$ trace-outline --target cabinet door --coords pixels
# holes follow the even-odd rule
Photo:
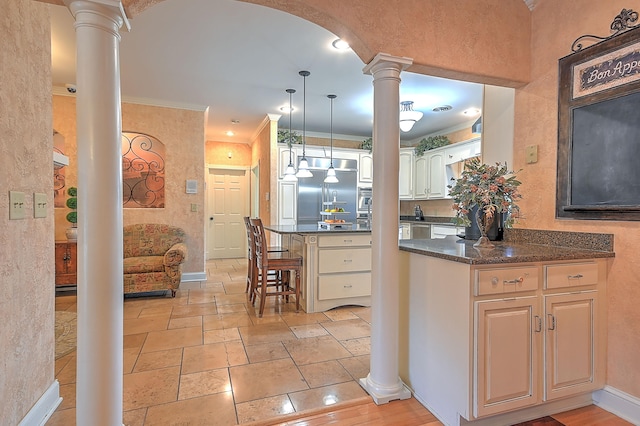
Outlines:
[[[297,159],[296,148],[292,147],[291,154],[289,148],[280,148],[279,163],[279,178],[282,179],[288,166],[290,163],[290,154],[291,156],[291,161],[294,166],[294,168],[297,163]]]
[[[360,183],[371,183],[373,180],[373,159],[372,154],[366,153],[368,154],[360,154],[359,158],[358,173],[359,179],[358,179]]]
[[[413,199],[413,149],[401,150],[399,156],[399,199]]]
[[[597,296],[596,292],[585,292],[576,294],[565,294],[545,296],[545,347],[545,400],[559,398],[582,392],[594,390],[596,386],[595,376],[596,332]]]
[[[414,186],[415,189],[414,196],[415,199],[428,199],[428,158],[426,154],[422,156],[416,156],[414,164],[414,177],[415,175]]]
[[[541,323],[538,314],[538,297],[524,297],[507,300],[476,302],[476,322],[474,376],[474,416],[479,417],[536,404],[539,400],[537,383],[538,375],[537,361],[538,357]]]
[[[444,159],[444,155],[443,151],[427,155],[428,190],[427,199],[440,199],[445,197],[446,191],[446,176]]]
[[[278,225],[295,225],[297,222],[296,199],[296,192],[297,186],[296,182],[278,182],[279,195],[278,193]]]
[[[76,284],[77,280],[77,244],[74,242],[55,242],[55,285],[61,285]]]

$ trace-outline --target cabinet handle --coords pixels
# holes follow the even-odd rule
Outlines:
[[[577,274],[575,275],[568,275],[568,279],[578,279],[583,278],[583,275],[581,274]]]
[[[352,285],[345,285],[342,287],[347,288],[352,288]]]
[[[542,320],[540,316],[536,315],[535,318],[535,323],[536,321],[535,328],[535,332],[541,332],[542,328]]]
[[[521,283],[525,280],[524,279],[523,277],[521,277],[511,280],[505,280],[504,279],[503,284],[516,284]]]
[[[556,321],[554,315],[550,314],[547,314],[548,318],[549,321],[550,319],[550,325],[548,328],[548,330],[555,330],[556,326]]]
[[[350,238],[349,240],[346,239],[342,241],[347,244],[351,244],[352,242],[352,241]]]
[[[343,261],[344,263],[348,263],[352,262],[352,259],[344,259]]]

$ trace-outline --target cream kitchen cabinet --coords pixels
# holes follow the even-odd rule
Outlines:
[[[414,149],[410,148],[406,149],[402,147],[399,154],[399,199],[414,199],[414,190],[413,186],[414,182],[414,174],[413,170],[414,164]]]
[[[373,181],[373,158],[372,153],[363,153],[359,155],[358,174],[358,183],[363,185],[358,186],[369,186]]]
[[[446,191],[446,177],[444,161],[445,156],[443,151],[431,152],[427,152],[422,156],[416,156],[414,166],[414,177],[415,181],[414,186],[414,199],[437,199],[444,198]]]
[[[295,168],[297,165],[297,154],[296,147],[292,147],[291,154],[289,148],[285,146],[283,147],[279,147],[279,163],[278,167],[279,175],[279,179],[282,179],[288,166],[290,163],[290,154],[291,156],[291,161]]]
[[[297,222],[297,182],[279,181],[278,184],[278,225],[295,225]]]
[[[487,264],[471,265],[413,253],[401,252],[401,291],[409,308],[399,329],[406,330],[406,342],[400,337],[400,375],[414,392],[415,397],[431,410],[446,425],[475,424],[511,424],[591,402],[591,392],[604,386],[606,359],[606,312],[599,300],[606,300],[607,259],[595,259],[575,261],[552,261],[510,264]]]

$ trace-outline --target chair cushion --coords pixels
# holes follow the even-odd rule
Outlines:
[[[165,256],[139,256],[137,257],[129,257],[124,259],[123,270],[124,274],[146,273],[151,272],[164,272],[165,270],[163,260]]]

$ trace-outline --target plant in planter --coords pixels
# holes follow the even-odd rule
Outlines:
[[[515,172],[509,170],[505,164],[487,165],[480,162],[479,158],[475,157],[466,161],[460,178],[456,180],[455,185],[447,185],[450,190],[449,194],[454,200],[453,208],[456,212],[455,223],[459,225],[470,226],[474,219],[482,235],[474,247],[493,247],[487,236],[487,232],[496,219],[496,215],[506,213],[507,217],[504,223],[505,228],[511,228],[519,216],[520,208],[515,202],[522,197],[517,188],[522,183],[516,179]],[[470,217],[472,210],[474,214]]]
[[[415,147],[414,151],[417,156],[423,156],[426,151],[445,146],[450,144],[448,137],[443,135],[439,135],[437,136],[431,136],[427,138],[423,138]]]
[[[66,220],[71,224],[71,228],[67,229],[66,234],[68,240],[77,240],[77,187],[68,187],[67,193],[69,197],[66,202],[66,206],[71,210],[66,216]]]
[[[291,148],[291,144],[302,144],[302,136],[294,131],[290,131],[285,129],[279,129],[277,135],[277,143],[286,143],[289,148]]]
[[[360,146],[360,149],[368,150],[369,153],[372,153],[372,137],[369,137],[362,142]]]

